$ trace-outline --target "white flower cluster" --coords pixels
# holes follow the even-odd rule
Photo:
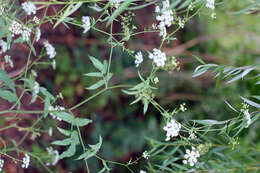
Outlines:
[[[41,23],[40,22],[40,19],[36,16],[34,16],[33,21],[34,22],[37,24]]]
[[[175,137],[179,135],[179,132],[181,128],[181,124],[179,123],[173,119],[171,119],[171,120],[167,122],[168,123],[164,126],[163,130],[166,131],[166,137],[165,141],[169,141],[171,137]]]
[[[23,156],[23,164],[20,166],[23,168],[28,168],[29,167],[30,159],[29,155],[28,154],[25,154],[24,158]]]
[[[140,67],[139,66],[143,61],[143,56],[141,52],[138,52],[135,56],[135,61],[136,67]]]
[[[166,54],[163,52],[162,52],[158,49],[154,48],[153,51],[153,53],[149,53],[149,58],[152,59],[153,59],[154,63],[159,67],[161,67],[165,65],[166,58]]]
[[[190,166],[194,166],[197,162],[197,158],[200,157],[199,151],[194,148],[196,147],[192,147],[192,150],[187,149],[186,151],[186,155],[185,153],[184,158],[187,160],[183,160],[184,165],[185,164],[188,164],[188,162]]]
[[[57,107],[49,106],[48,110],[51,111],[56,111],[54,110],[58,111],[65,110],[65,108],[61,106],[55,106]],[[50,113],[50,114],[53,119],[57,119],[59,121],[63,120],[62,119],[54,115],[54,113]]]
[[[10,33],[11,32],[13,38],[16,35],[22,34],[22,37],[24,41],[28,41],[30,37],[31,31],[31,29],[25,26],[23,26],[19,23],[15,21],[14,20],[9,28]]]
[[[150,156],[148,152],[146,151],[144,151],[142,155],[144,157],[142,158],[148,159]]]
[[[211,9],[214,10],[215,8],[215,0],[206,0],[207,2],[206,3],[206,7]]]
[[[0,158],[0,172],[1,172],[4,165],[4,160]]]
[[[156,6],[155,11],[156,13],[160,13],[159,14],[156,18],[156,20],[160,22],[158,26],[158,27],[160,31],[160,37],[161,35],[164,39],[166,37],[167,33],[166,26],[169,27],[171,26],[174,19],[173,16],[173,12],[167,8],[171,7],[170,6],[170,4],[169,0],[164,0],[162,4],[162,6],[161,10],[159,6]]]
[[[83,22],[82,26],[84,29],[83,33],[85,33],[89,31],[91,26],[90,19],[90,17],[88,16],[83,16],[82,19],[82,24]]]
[[[21,34],[22,34],[22,37],[24,41],[28,41],[30,39],[31,31],[33,31],[29,28],[24,26]]]
[[[47,54],[50,58],[51,59],[52,59],[56,56],[56,52],[54,47],[47,41],[45,41],[44,44],[44,46],[47,52]]]
[[[36,14],[36,6],[30,1],[28,2],[26,2],[22,3],[22,6],[23,10],[28,14],[26,15]]]
[[[247,123],[245,127],[248,128],[251,123],[251,117],[247,108],[243,113],[244,113],[244,116],[247,121]]]
[[[184,112],[188,109],[185,107],[187,105],[184,103],[180,105],[180,109],[183,113]]]
[[[7,44],[4,40],[0,40],[0,54],[5,53],[6,52],[8,48],[7,49]]]
[[[11,56],[7,55],[4,56],[5,62],[5,63],[10,65],[11,68],[15,67],[14,66],[13,62],[11,58]]]

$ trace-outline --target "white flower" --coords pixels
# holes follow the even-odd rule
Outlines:
[[[192,148],[191,152],[188,148],[186,151],[186,155],[185,153],[184,158],[187,160],[183,160],[184,165],[185,164],[188,164],[188,162],[190,166],[194,166],[197,162],[197,158],[200,157],[199,151],[194,148],[196,147],[192,147]]]
[[[9,64],[12,69],[14,67],[13,62],[11,59],[11,56],[7,55],[4,56],[5,62],[5,63]]]
[[[155,12],[159,14],[156,16],[156,20],[159,21],[158,30],[159,28],[160,32],[159,35],[163,37],[164,38],[166,37],[167,33],[166,26],[169,27],[171,26],[174,19],[173,17],[173,13],[172,10],[169,10],[170,4],[169,0],[164,0],[162,4],[162,6],[161,10],[159,6],[156,6],[155,8]]]
[[[82,24],[83,22],[82,26],[84,29],[83,33],[85,33],[90,30],[91,23],[90,22],[90,17],[88,16],[83,16],[82,19]]]
[[[143,56],[141,52],[138,52],[135,56],[135,62],[137,68],[143,61]]]
[[[163,130],[166,131],[166,137],[165,141],[169,141],[171,137],[175,137],[179,135],[179,132],[181,128],[181,124],[179,123],[173,119],[171,119],[171,120],[167,122],[168,123],[164,126]]]
[[[54,47],[47,41],[45,41],[44,44],[45,47],[47,52],[47,55],[49,55],[50,59],[54,58],[56,56],[56,52]]]
[[[140,170],[140,173],[146,173],[146,171]]]
[[[9,28],[10,33],[11,32],[13,38],[15,35],[18,35],[22,33],[22,25],[19,23],[15,21],[14,20]]]
[[[150,156],[148,152],[146,151],[144,151],[142,155],[145,159],[148,159]]]
[[[35,70],[31,70],[32,75],[35,77],[39,76],[38,75],[36,71]]]
[[[7,44],[4,40],[0,40],[0,54],[5,53],[6,52],[8,48],[7,49]]]
[[[159,67],[164,66],[165,64],[166,59],[166,55],[163,51],[162,53],[159,49],[154,48],[153,50],[153,54],[149,53],[149,58],[152,59],[153,59],[154,63]]]
[[[40,22],[40,19],[36,16],[34,16],[33,21],[34,22],[37,24],[41,23]]]
[[[251,123],[251,117],[247,108],[243,113],[244,113],[244,116],[247,121],[247,125],[244,127],[248,128]]]
[[[28,168],[29,166],[30,160],[30,156],[29,158],[28,154],[24,154],[26,155],[23,157],[23,164],[20,166],[23,168]]]
[[[0,172],[1,172],[4,165],[4,160],[0,158]]]
[[[157,84],[159,81],[158,77],[155,77],[154,79],[154,83]]]
[[[40,27],[36,28],[36,34],[35,39],[37,43],[40,39],[41,35],[41,33],[40,28],[38,28]]]
[[[36,14],[36,6],[30,1],[28,2],[26,2],[22,3],[22,6],[23,10],[28,14],[26,15]]]
[[[38,94],[40,90],[40,86],[38,82],[35,81],[34,84],[33,88],[32,97],[31,103],[34,103],[36,100]]]
[[[22,34],[22,38],[24,41],[28,41],[30,39],[30,35],[32,30],[29,28],[24,26],[21,33]]]
[[[211,9],[214,10],[215,8],[215,0],[207,0],[206,5],[206,7]]]
[[[169,0],[165,0],[164,2],[163,0],[162,9],[160,9],[157,5],[155,11],[156,13],[160,13],[161,14],[156,17],[157,21],[164,23],[164,25],[167,25],[165,26],[170,27],[174,18],[173,17],[173,12],[170,10],[167,9],[170,7],[170,3]]]
[[[184,103],[180,105],[180,109],[183,113],[184,112],[188,109],[184,106],[187,104]]]

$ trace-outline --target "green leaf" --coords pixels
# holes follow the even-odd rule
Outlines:
[[[75,5],[73,5],[73,3],[70,4],[67,8],[64,13],[60,18],[55,24],[53,28],[55,28],[62,22],[67,18],[65,17],[67,17],[73,13],[78,9],[80,8],[83,3],[84,2],[80,2]],[[70,1],[72,2],[74,1]]]
[[[88,73],[84,74],[84,76],[95,77],[103,77],[103,74],[99,72],[91,72],[93,73]]]
[[[62,146],[66,146],[71,144],[71,138],[67,138],[63,140],[57,140],[51,143],[51,144],[56,145]]]
[[[84,118],[75,118],[74,123],[75,126],[84,126],[90,124],[88,123],[92,123],[92,120]]]
[[[66,112],[53,112],[54,115],[62,119],[62,120],[71,124],[73,124],[74,120],[74,116]]]
[[[101,80],[96,83],[85,89],[92,90],[96,89],[104,85],[105,84],[104,80]]]
[[[226,121],[220,121],[214,120],[207,119],[203,120],[193,120],[193,122],[195,122],[199,124],[208,125],[215,125],[224,124],[228,122]]]
[[[0,97],[4,99],[4,100],[8,100],[6,101],[13,103],[11,102],[16,102],[18,99],[17,95],[7,90],[1,90],[0,88]]]
[[[239,97],[241,97],[243,101],[252,106],[258,108],[260,108],[260,104],[254,102],[241,96]]]
[[[95,67],[96,68],[97,68],[101,73],[104,67],[102,63],[97,59],[92,56],[89,56],[90,59],[92,63]]]
[[[71,135],[71,131],[67,130],[57,127],[58,131],[64,135],[66,136],[70,136]]]
[[[64,151],[59,157],[59,159],[61,159],[73,156],[76,152],[76,145],[75,144],[71,144],[68,149],[69,150]]]
[[[195,55],[191,55],[198,60],[201,64],[206,65],[206,63],[199,57]]]
[[[118,17],[116,16],[119,16],[123,11],[127,9],[127,8],[131,3],[132,2],[135,0],[125,0],[125,2],[119,6],[120,7],[116,9],[109,19],[106,25],[107,28],[113,21],[114,20]]]
[[[94,156],[99,150],[102,144],[102,137],[99,137],[99,142],[95,145],[89,145],[90,147],[91,148],[77,158],[76,160],[80,160],[83,159],[85,160]]]
[[[15,91],[15,85],[13,81],[14,80],[11,80],[7,74],[6,73],[6,72],[1,69],[0,70],[0,81],[3,81],[9,88],[13,90],[14,93]]]

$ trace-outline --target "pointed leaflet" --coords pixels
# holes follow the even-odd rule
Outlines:
[[[95,67],[96,68],[101,72],[103,71],[104,65],[97,59],[92,56],[89,56],[90,59],[92,63]]]
[[[102,144],[102,137],[99,137],[99,142],[97,144],[93,145],[89,145],[90,147],[90,149],[89,149],[84,153],[77,158],[76,160],[80,160],[83,159],[85,160],[95,155],[99,150]]]

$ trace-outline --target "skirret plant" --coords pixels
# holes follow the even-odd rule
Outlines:
[[[6,162],[14,162],[24,170],[41,165],[46,170],[42,172],[56,172],[55,166],[60,160],[72,157],[80,162],[84,161],[87,172],[91,172],[88,162],[88,158],[96,158],[103,166],[100,172],[112,172],[115,164],[126,168],[130,172],[150,173],[191,172],[254,172],[260,169],[259,164],[259,148],[254,150],[255,154],[243,156],[239,152],[239,134],[244,129],[256,122],[260,115],[259,110],[260,104],[241,96],[241,108],[236,108],[227,101],[224,102],[235,112],[233,118],[220,121],[211,119],[197,120],[188,119],[182,122],[178,116],[189,108],[184,103],[174,108],[165,108],[158,103],[155,98],[157,90],[160,90],[158,72],[172,73],[181,67],[176,57],[167,55],[163,50],[164,45],[175,41],[175,33],[185,27],[189,20],[198,15],[209,15],[208,21],[218,17],[214,9],[225,6],[225,1],[205,0],[116,0],[36,1],[1,0],[0,5],[0,56],[1,60],[0,79],[0,98],[9,105],[8,109],[0,111],[1,117],[5,118],[6,124],[0,128],[0,133],[12,129],[24,132],[23,137],[13,139],[6,136],[0,136],[0,172],[4,170]],[[154,107],[161,116],[164,125],[160,130],[165,134],[164,141],[159,141],[155,139],[147,138],[150,150],[144,151],[141,156],[124,163],[104,159],[98,154],[102,147],[102,135],[96,144],[88,144],[83,139],[81,133],[81,127],[89,125],[93,121],[83,117],[75,117],[72,112],[105,92],[118,88],[132,100],[131,105],[139,103],[143,105],[143,114],[146,114],[149,107]],[[102,61],[102,57],[88,56],[95,70],[83,75],[88,78],[96,78],[97,82],[86,87],[87,90],[95,90],[95,93],[76,105],[67,108],[57,104],[63,97],[62,93],[55,96],[37,82],[37,74],[36,67],[46,63],[55,69],[59,62],[55,59],[58,52],[53,44],[41,31],[41,27],[48,23],[52,25],[52,30],[61,24],[69,29],[72,25],[79,27],[83,35],[93,30],[105,36],[110,50],[109,59]],[[259,65],[240,67],[235,67],[227,65],[207,64],[197,56],[193,56],[202,64],[194,70],[193,78],[209,71],[215,74],[217,86],[221,84],[221,80],[227,80],[226,85],[244,78],[253,70],[256,74],[259,70]],[[114,61],[113,54],[115,48],[120,48],[130,56],[139,77],[139,83],[134,84],[119,84],[115,85],[110,81],[113,76],[113,70],[110,63]],[[143,50],[133,50],[127,46],[127,42],[137,35],[143,34],[155,32],[161,40],[160,46],[149,51]],[[20,73],[14,76],[9,72],[17,62],[12,61],[12,51],[15,46],[25,45],[29,47],[29,51],[26,57],[26,66]],[[63,139],[53,141],[47,146],[42,146],[41,152],[32,152],[24,144],[28,139],[36,143],[38,137],[44,134],[51,136],[58,132]],[[155,20],[152,25],[142,31],[136,31],[139,27],[134,23],[135,13],[144,8],[155,9],[147,15]],[[47,119],[67,123],[70,128],[66,129],[56,126],[41,129],[39,125]],[[30,114],[38,118],[30,125],[26,127],[20,124],[19,114]],[[247,14],[259,8],[259,1],[249,1],[246,8],[232,14]],[[89,16],[73,17],[73,15],[84,6],[97,15]],[[32,105],[36,102],[41,103],[42,110],[31,110],[23,109],[23,104]],[[237,157],[232,157],[232,152],[238,153],[239,157],[245,157],[251,160],[250,164],[241,164],[237,161]],[[142,68],[145,59],[150,63],[149,73],[142,73]],[[48,10],[54,6],[60,7],[54,15],[49,15]],[[116,33],[113,28],[115,24],[119,25],[120,21],[121,32]],[[22,103],[23,97],[30,97],[30,103]],[[140,169],[135,166],[144,161],[146,166]],[[213,135],[221,135],[222,141],[214,139]],[[60,153],[55,147],[62,146],[65,151]],[[254,78],[258,80],[255,85],[260,85],[258,73]],[[43,15],[37,15],[40,10]],[[260,95],[254,97],[259,99]]]

